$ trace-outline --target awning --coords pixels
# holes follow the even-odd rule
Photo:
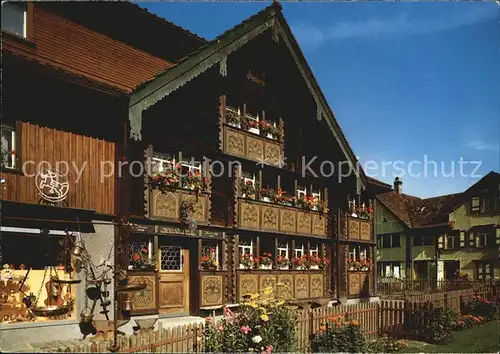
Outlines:
[[[0,214],[2,231],[11,232],[21,232],[22,228],[28,233],[35,233],[35,230],[47,229],[51,230],[51,234],[64,234],[65,230],[76,232],[91,233],[96,232],[92,223],[95,213],[91,210],[77,209],[43,205],[23,203],[7,201],[3,201],[0,205]]]

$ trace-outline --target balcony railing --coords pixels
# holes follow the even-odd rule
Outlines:
[[[193,191],[185,189],[175,189],[177,190],[161,192],[158,190],[150,190],[149,217],[156,219],[162,219],[169,221],[181,222],[183,215],[183,208],[188,208],[188,205],[192,205],[194,212],[191,213],[188,209],[189,219],[193,218],[198,223],[204,224],[208,223],[208,205],[209,201],[208,194],[204,193],[199,193],[198,195]]]
[[[323,271],[285,271],[257,270],[249,272],[242,270],[238,270],[237,275],[237,291],[238,301],[241,301],[242,297],[246,295],[258,293],[269,287],[273,290],[272,294],[276,294],[279,298],[290,299],[317,299],[325,297],[325,276]]]
[[[348,293],[348,297],[368,297],[373,290],[372,271],[365,272],[363,271],[347,271]]]
[[[223,152],[226,154],[272,165],[280,165],[283,160],[283,152],[282,145],[276,140],[259,135],[234,127],[227,125],[223,125]]]
[[[345,238],[349,240],[355,241],[374,242],[373,231],[373,221],[370,219],[359,218],[359,217],[346,216],[345,221],[345,225],[344,234]]]
[[[226,271],[221,270],[217,271],[201,271],[200,280],[200,306],[205,308],[210,307],[217,307],[222,306],[226,303],[225,294],[225,279]]]
[[[292,234],[310,236],[314,236],[326,238],[328,234],[326,216],[317,211],[307,210],[295,207],[281,205],[260,201],[240,198],[238,201],[239,227],[244,229],[257,230],[286,234]]]

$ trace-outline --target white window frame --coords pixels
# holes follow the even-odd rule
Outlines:
[[[256,177],[254,173],[253,178],[244,177],[244,176],[242,177],[244,185],[245,183],[246,185],[247,181],[251,181],[253,186],[255,187]]]
[[[9,125],[1,125],[1,130],[4,131],[10,131],[11,135],[11,144],[12,148],[11,151],[15,151],[16,143],[16,131],[14,127]],[[10,154],[12,162],[10,166],[6,164],[5,163],[4,168],[11,169],[15,169],[16,167],[16,156],[15,152]]]
[[[297,199],[306,199],[307,197],[307,189],[305,188],[301,189],[298,187],[297,186],[296,195]]]
[[[240,244],[238,245],[239,255],[250,254],[253,258],[253,249],[254,243],[253,239],[250,239],[250,245],[244,245]],[[251,252],[245,252],[245,250],[249,250]]]
[[[165,159],[158,157],[152,157],[152,161],[154,162],[158,162],[159,166],[159,168],[157,172],[160,173],[166,170],[169,165],[173,166],[174,169],[176,165],[176,161],[174,157],[174,159]]]
[[[187,167],[189,172],[202,172],[202,162],[194,161],[192,161],[193,163],[192,165],[191,161],[193,159],[185,160],[184,157],[182,163],[181,161],[181,166],[183,167]]]
[[[360,260],[364,259],[368,259],[368,250],[365,248],[361,249],[360,247],[359,254],[359,258]]]
[[[357,252],[357,248],[356,246],[352,246],[354,247],[350,248],[348,252],[349,252],[349,259],[353,259],[355,261],[357,260],[356,256]]]
[[[319,198],[317,199],[321,200],[321,193],[320,191],[318,192],[311,191],[311,196],[314,198]]]
[[[288,244],[286,241],[283,245],[283,243],[278,243],[277,252],[277,257],[284,257],[288,259],[289,259],[289,249]],[[281,247],[284,245],[286,247]],[[283,253],[285,254],[282,254]]]
[[[301,247],[297,247],[297,245],[295,245],[294,250],[294,258],[299,258],[305,255],[305,249],[304,244],[301,244]],[[300,256],[299,257],[298,252],[300,252]]]
[[[314,256],[319,257],[319,249],[320,251],[319,245],[316,245],[309,248],[309,255],[311,256],[316,255]],[[315,254],[313,253],[314,251],[315,253]]]

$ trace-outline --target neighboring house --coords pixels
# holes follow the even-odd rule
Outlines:
[[[480,280],[500,277],[499,255],[500,235],[500,174],[491,172],[464,192],[424,199],[402,193],[402,181],[396,178],[393,191],[379,194],[376,199],[376,220],[378,277],[403,277],[415,279],[430,278],[440,280],[453,279],[466,274],[472,279]]]

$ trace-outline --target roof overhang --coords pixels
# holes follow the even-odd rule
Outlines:
[[[317,105],[317,120],[325,119],[330,129],[353,171],[356,175],[359,184],[362,189],[366,189],[367,182],[366,177],[354,153],[348,143],[309,66],[298,44],[281,12],[281,5],[275,2],[264,10],[251,17],[219,36],[179,62],[173,67],[153,80],[137,88],[130,97],[129,105],[130,139],[141,140],[142,118],[142,112],[215,65],[220,64],[220,75],[227,76],[227,56],[234,52],[263,32],[272,28],[274,41],[283,40],[294,59]]]

